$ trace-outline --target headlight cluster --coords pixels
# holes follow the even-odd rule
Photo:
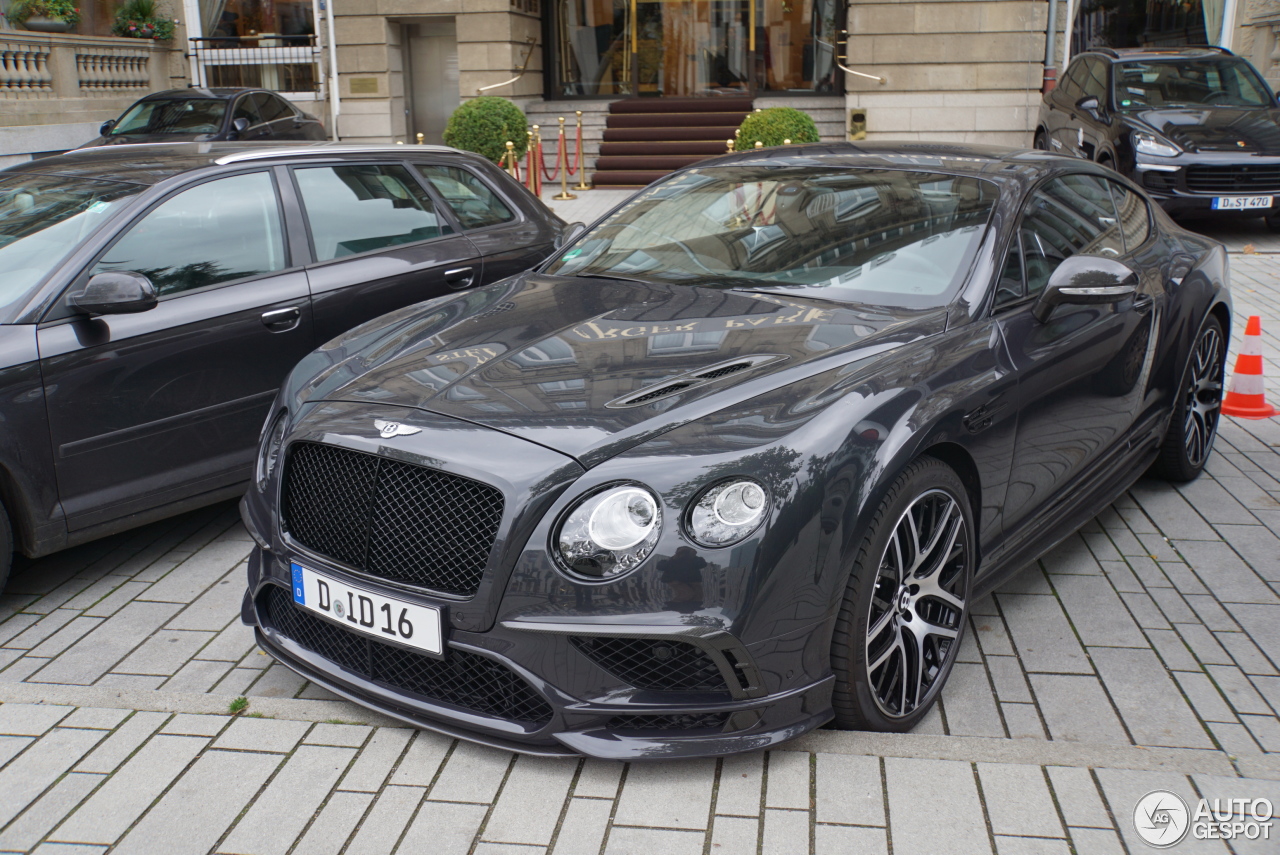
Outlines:
[[[287,410],[281,410],[273,419],[269,421],[264,429],[259,452],[256,470],[256,483],[259,490],[265,490],[269,479],[278,462],[286,427],[288,414]]]
[[[1172,157],[1178,155],[1181,151],[1175,144],[1157,135],[1136,130],[1132,135],[1133,144],[1136,151],[1145,154],[1162,157]]]
[[[637,567],[651,554],[657,543],[663,523],[661,503],[647,488],[634,484],[618,484],[588,495],[579,501],[563,518],[553,538],[555,551],[566,569],[575,575],[594,580],[603,580],[619,576]],[[717,484],[700,494],[691,504],[686,520],[687,533],[695,542],[708,547],[724,547],[740,541],[754,531],[765,517],[768,507],[767,493],[761,485],[751,479],[739,478]]]

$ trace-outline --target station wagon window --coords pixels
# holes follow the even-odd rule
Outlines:
[[[510,221],[516,217],[508,206],[479,178],[467,170],[461,168],[430,165],[417,165],[418,169],[443,197],[455,214],[463,229],[478,229]]]
[[[1035,295],[1043,290],[1053,272],[1062,261],[1075,254],[1120,256],[1124,248],[1115,211],[1104,179],[1086,175],[1070,175],[1050,181],[1032,197],[1025,210],[1019,232],[1027,294]]]
[[[451,226],[440,217],[427,193],[403,165],[359,165],[298,168],[294,172],[307,214],[317,262],[435,238],[452,231]]]
[[[282,270],[287,265],[279,209],[273,181],[267,172],[253,172],[210,181],[176,194],[149,212],[109,249],[93,268],[92,273],[125,270],[147,275],[162,296]]]
[[[1108,182],[1112,191],[1127,252],[1132,252],[1145,243],[1150,234],[1150,213],[1147,203],[1138,194],[1115,182]]]

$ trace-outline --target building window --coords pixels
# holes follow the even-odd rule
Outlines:
[[[314,97],[320,84],[317,61],[316,29],[311,0],[185,0],[191,32],[190,49],[193,82],[198,86],[262,88],[289,93],[291,97]]]

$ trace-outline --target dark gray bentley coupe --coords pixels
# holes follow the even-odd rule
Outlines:
[[[1215,439],[1230,311],[1225,253],[1218,244],[1180,229],[1126,179],[1093,164],[1037,152],[919,144],[876,148],[842,143],[740,153],[692,166],[639,193],[534,272],[386,315],[333,340],[305,358],[282,389],[264,428],[255,483],[242,509],[256,543],[242,615],[267,651],[317,684],[414,725],[524,752],[630,758],[712,755],[765,747],[820,726],[908,731],[937,699],[956,657],[970,604],[1087,521],[1151,467],[1175,481],[1197,477]]]

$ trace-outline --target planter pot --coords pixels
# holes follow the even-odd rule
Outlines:
[[[31,31],[49,33],[64,33],[73,30],[73,25],[65,21],[41,16],[31,16],[22,24],[26,29]]]

